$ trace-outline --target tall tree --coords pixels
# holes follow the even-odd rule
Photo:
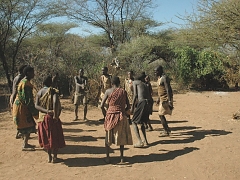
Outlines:
[[[62,2],[59,8],[63,10],[65,14],[72,19],[85,22],[95,27],[100,28],[105,32],[108,38],[109,44],[109,48],[110,46],[114,52],[119,43],[124,43],[129,39],[130,31],[134,26],[134,24],[140,20],[149,20],[149,14],[147,13],[149,8],[152,8],[152,4],[153,4],[152,0],[137,0],[139,1],[133,0],[66,0]]]
[[[18,52],[24,39],[28,36],[33,32],[36,25],[51,17],[54,13],[51,6],[51,0],[46,1],[44,0],[0,0],[0,16],[1,14],[0,23],[0,59],[7,79],[8,85],[11,91],[12,84],[11,77],[14,77]]]

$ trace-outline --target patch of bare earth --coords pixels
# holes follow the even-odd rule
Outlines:
[[[238,120],[232,120],[232,115],[240,108],[240,92],[210,92],[196,93],[191,92],[184,94],[178,94],[174,96],[175,103],[175,108],[172,116],[166,116],[172,131],[171,137],[159,137],[162,128],[156,111],[150,116],[154,131],[146,133],[151,146],[137,149],[132,146],[126,146],[124,154],[130,163],[131,167],[123,166],[113,166],[118,162],[119,148],[113,145],[111,151],[112,164],[107,164],[102,160],[105,156],[104,139],[105,133],[103,128],[103,124],[98,122],[98,119],[102,118],[101,112],[98,108],[94,107],[89,108],[88,116],[89,122],[84,122],[83,120],[73,121],[74,117],[73,106],[68,99],[61,99],[64,108],[61,117],[63,124],[64,133],[67,146],[59,151],[59,158],[63,158],[63,162],[55,164],[47,163],[47,155],[38,145],[37,134],[32,134],[29,143],[38,146],[37,150],[33,152],[25,152],[21,151],[22,139],[15,139],[16,129],[9,112],[0,112],[0,179],[99,179],[161,179],[174,180],[178,179],[203,180],[215,180],[217,179],[238,180],[240,176],[240,155],[239,151],[240,147],[239,136],[240,138],[240,125]],[[135,133],[132,131],[134,143],[136,143]],[[82,106],[79,111],[79,116],[82,117]]]

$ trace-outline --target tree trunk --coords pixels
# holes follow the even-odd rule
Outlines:
[[[8,86],[11,93],[12,91],[12,82],[10,78],[9,70],[5,55],[4,54],[4,53],[0,47],[0,59],[2,62],[3,69],[4,69],[8,84]]]

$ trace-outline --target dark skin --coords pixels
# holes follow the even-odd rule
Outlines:
[[[23,137],[24,143],[23,144],[23,148],[33,148],[28,144],[29,136],[30,138],[30,133],[26,134],[24,134]],[[27,73],[25,77],[26,79],[30,81],[30,80],[34,78],[35,74],[34,75],[34,70],[32,70],[28,72]]]
[[[150,80],[149,76],[146,76],[145,78],[145,82],[148,86],[150,94],[151,100],[152,100],[153,91],[152,88],[150,81]],[[149,119],[148,123],[147,123],[149,127],[150,131],[154,130],[153,129],[152,125],[151,124],[150,120]],[[147,124],[146,126],[147,129]]]
[[[36,98],[35,107],[38,110],[51,116],[53,116],[53,120],[55,121],[59,121],[59,117],[61,113],[61,108],[57,107],[58,95],[59,94],[54,94],[53,97],[53,109],[51,110],[46,109],[41,106],[40,103],[39,99],[46,93],[48,89],[46,88],[42,88],[37,94]],[[58,149],[49,149],[48,152],[48,161],[49,163],[53,161],[54,163],[57,159],[57,155]],[[46,87],[50,87],[52,83],[52,81],[50,81],[46,84],[45,85]],[[52,156],[51,154],[53,154],[53,158]]]
[[[16,76],[13,81],[12,94],[10,98],[10,103],[11,109],[16,98],[17,92],[17,88],[20,81],[24,78],[24,74],[21,72],[18,73],[20,74]],[[16,137],[16,139],[21,138],[21,135],[20,137],[19,132],[17,132]]]
[[[159,78],[161,78],[160,85],[164,85],[165,88],[167,93],[168,101],[169,106],[173,107],[173,100],[171,94],[172,94],[171,91],[170,82],[167,78],[166,76],[163,76],[163,72],[162,69],[160,69],[156,68],[154,71],[155,75]],[[167,120],[166,119],[164,115],[159,115],[159,117],[160,119],[166,134],[167,134],[168,136],[171,131],[169,127],[168,126]],[[159,105],[160,101],[160,100],[159,96],[156,102],[156,105]]]
[[[144,79],[140,79],[142,80],[135,80],[133,83],[133,88],[134,92],[132,105],[133,104],[135,104],[137,99],[140,101],[145,99],[149,99],[149,92],[147,88],[145,82],[144,84]],[[148,141],[147,141],[145,125],[144,124],[140,124],[141,131],[143,136],[143,142],[140,136],[138,125],[139,124],[137,124],[133,122],[132,125],[133,125],[133,129],[137,137],[138,141],[138,143],[134,145],[135,147],[142,146],[144,144],[148,145]],[[134,106],[132,106],[131,109],[131,113],[135,112],[134,111]]]
[[[97,97],[97,99],[99,99],[101,92],[101,91],[104,87],[104,83],[102,79],[101,78],[100,76],[100,81],[99,85],[100,83]],[[104,68],[102,68],[102,75],[103,75],[109,78],[110,77],[111,79],[111,75],[108,74],[108,69]],[[106,108],[105,111],[105,113],[102,109],[101,107],[102,113],[104,117],[103,119],[100,119],[100,121],[104,121],[105,117]]]
[[[134,81],[133,72],[131,71],[130,70],[127,74],[127,75],[128,78],[126,79]],[[133,84],[130,84],[130,88],[133,93]],[[131,123],[130,115],[127,115],[127,116],[129,120],[130,125]],[[125,83],[124,85],[124,89],[126,90]]]
[[[112,88],[108,89],[107,89],[105,93],[102,101],[100,106],[102,110],[103,114],[104,112],[104,118],[106,115],[106,108],[105,110],[104,105],[110,95],[115,89],[119,87],[119,84],[112,84]],[[123,157],[124,149],[124,145],[120,145],[120,164],[123,163],[124,163],[124,155]],[[109,145],[105,143],[106,151],[106,160],[104,160],[108,163],[110,163],[109,151],[110,149]],[[126,99],[126,109],[127,111],[130,107],[130,106],[127,96],[125,97]]]
[[[79,93],[85,90],[86,88],[87,90],[87,79],[84,75],[84,70],[82,69],[79,70],[79,75],[74,77],[76,87],[75,92]],[[87,104],[84,103],[83,105],[84,109],[84,120],[86,120],[87,110]],[[78,106],[80,105],[76,104],[75,107],[75,116],[77,120],[78,118]]]

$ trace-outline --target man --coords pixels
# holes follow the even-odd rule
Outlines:
[[[100,81],[98,96],[96,97],[99,97],[99,102],[101,105],[102,100],[107,89],[111,88],[111,80],[112,76],[108,74],[108,69],[107,67],[103,67],[102,70],[102,75],[100,77]],[[105,118],[105,115],[103,109],[101,108],[103,116],[104,116],[104,118],[98,120],[101,122],[104,121]],[[108,107],[107,103],[106,102],[105,109],[106,107],[105,111]]]
[[[86,122],[87,118],[86,119],[87,111],[87,107],[88,101],[87,97],[88,87],[88,78],[84,76],[84,69],[81,68],[79,71],[79,75],[74,77],[75,83],[75,92],[74,96],[75,114],[75,120],[79,119],[78,118],[78,107],[79,105],[83,105],[84,109],[84,114],[83,118]]]
[[[28,65],[21,65],[18,70],[19,72],[19,74],[14,78],[13,83],[12,89],[12,93],[10,97],[10,104],[12,110],[13,104],[14,102],[17,94],[17,90],[19,82],[24,78],[23,69]],[[16,139],[22,138],[21,137],[19,134],[19,130],[16,135]]]
[[[60,79],[59,74],[57,71],[52,78],[52,87],[58,90],[59,90],[59,95],[61,95],[60,88]]]
[[[132,105],[136,103],[136,106],[132,106],[131,108],[131,112],[133,112],[132,122],[133,128],[138,140],[138,143],[135,144],[134,147],[137,148],[143,147],[144,145],[148,145],[148,142],[146,136],[145,124],[147,124],[149,120],[149,112],[150,114],[149,108],[149,104],[150,96],[149,89],[145,82],[145,75],[141,74],[134,80],[133,85],[133,90],[134,92]],[[143,142],[140,136],[139,131],[138,125],[140,125],[143,137]],[[136,101],[136,100],[138,100],[137,104]]]
[[[111,81],[112,81],[112,88],[106,90],[106,91],[100,106],[105,115],[105,119],[104,126],[106,133],[105,143],[106,151],[106,160],[105,158],[106,163],[110,163],[110,159],[109,154],[110,145],[113,143],[120,146],[120,164],[124,164],[123,153],[124,149],[124,145],[132,145],[132,137],[130,127],[126,116],[126,112],[130,107],[126,91],[124,89],[120,88],[120,82],[119,77],[113,77]],[[106,100],[108,100],[109,107],[107,111],[107,113],[104,107],[104,102],[105,104]]]
[[[124,88],[127,93],[128,98],[130,103],[132,103],[133,99],[133,83],[134,79],[133,75],[133,71],[128,71],[127,74],[127,78],[125,79]],[[131,114],[127,115],[128,116],[129,122],[131,125],[130,115]]]
[[[22,149],[23,151],[27,150],[35,150],[33,145],[28,144],[29,136],[30,138],[30,133],[36,133],[35,123],[34,118],[38,120],[38,111],[35,107],[34,105],[33,92],[33,86],[30,81],[34,78],[34,68],[30,66],[26,66],[23,71],[23,72],[25,76],[20,82],[18,85],[18,90],[15,101],[14,100],[12,113],[13,117],[13,120],[16,125],[18,131],[22,134],[23,138],[23,145]]]
[[[52,85],[52,76],[48,76],[44,79],[43,83],[44,87],[40,90],[38,92],[36,96],[35,109],[39,110],[38,129],[38,138],[40,146],[47,150],[48,154],[48,162],[51,163],[55,163],[60,161],[57,157],[59,148],[63,148],[65,146],[65,142],[62,127],[62,123],[59,117],[61,113],[61,105],[59,97],[59,91],[56,89],[51,87]],[[53,158],[52,156],[53,153]]]
[[[170,85],[170,79],[165,75],[164,75],[162,66],[158,66],[154,71],[155,74],[158,78],[157,84],[158,88],[158,96],[159,96],[156,102],[157,105],[159,105],[159,116],[164,129],[163,135],[165,135],[169,136],[169,135],[171,132],[170,128],[168,126],[167,119],[166,121],[165,115],[170,115],[172,114],[173,106],[173,96],[172,89]]]

